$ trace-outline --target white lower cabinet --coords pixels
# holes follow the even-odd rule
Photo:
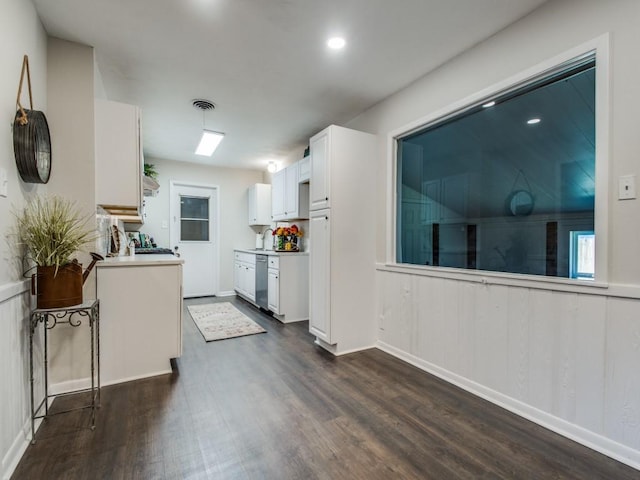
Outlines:
[[[255,302],[255,295],[256,291],[255,284],[255,268],[256,258],[255,254],[235,251],[234,254],[234,288],[238,294],[246,298],[252,302]]]
[[[150,260],[116,261],[107,260],[98,264],[97,273],[97,297],[100,301],[100,347],[101,353],[100,372],[103,385],[122,382],[171,372],[170,358],[180,357],[182,352],[182,264],[175,261],[163,264]],[[155,257],[153,254],[142,257]]]
[[[279,300],[280,296],[279,285],[279,270],[270,268],[268,270],[268,309],[276,314],[280,314],[279,307]]]
[[[273,313],[275,318],[284,323],[289,323],[309,319],[309,256],[304,253],[282,253],[277,255],[269,255],[268,264],[268,308]]]
[[[331,269],[330,257],[331,233],[330,209],[311,211],[309,226],[309,241],[313,248],[310,254],[310,266],[312,274],[310,281],[310,306],[309,329],[311,333],[328,344],[335,344],[332,334],[331,323],[331,291],[330,287]]]
[[[263,252],[268,254],[267,285],[267,309],[273,313],[274,318],[284,323],[290,323],[309,319],[309,255],[305,253],[289,253]],[[237,294],[255,304],[256,298],[256,255],[237,249],[234,253],[234,288]]]

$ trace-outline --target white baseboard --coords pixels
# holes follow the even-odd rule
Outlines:
[[[90,377],[85,378],[51,384],[49,387],[49,394],[52,395],[60,395],[58,394],[73,392],[90,388],[91,384]]]
[[[279,321],[284,324],[300,322],[309,320],[309,318],[288,318],[284,315],[277,314],[272,312],[272,316]]]
[[[27,448],[31,439],[31,427],[30,420],[27,420],[27,423],[22,428],[2,460],[2,480],[9,480],[14,471]]]
[[[316,337],[315,341],[314,343],[324,349],[331,353],[335,356],[340,356],[359,352],[371,349],[376,348],[376,345],[367,346],[361,347],[345,350],[339,350],[338,346],[329,344],[322,340]]]
[[[456,374],[378,340],[377,348],[463,389],[548,429],[632,467],[640,470],[640,451],[631,448],[545,412]]]
[[[173,369],[169,368],[154,372],[152,372],[141,375],[129,377],[113,380],[106,381],[101,383],[101,387],[123,383],[153,377],[162,375],[171,374]]]
[[[214,296],[218,297],[222,297],[235,296],[237,292],[233,291],[221,291],[223,292],[219,292]]]
[[[77,391],[89,389],[91,386],[90,376],[86,378],[52,384],[49,389],[51,395],[58,395],[64,393],[69,393]],[[171,367],[157,371],[135,376],[121,378],[107,381],[101,380],[101,388],[107,386],[153,377],[172,373]]]

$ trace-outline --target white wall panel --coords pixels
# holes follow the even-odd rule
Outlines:
[[[640,364],[640,300],[606,296],[606,290],[595,290],[591,293],[579,293],[492,284],[426,275],[385,271],[383,266],[378,272],[378,317],[383,328],[379,332],[379,341],[383,349],[545,425],[635,466],[640,466],[640,376],[637,372]]]
[[[459,291],[459,286],[458,282],[433,282],[433,292],[438,296],[435,300],[438,305],[439,311],[443,312],[444,321],[440,322],[437,315],[434,317],[434,321],[440,323],[440,335],[435,336],[435,341],[441,351],[439,354],[443,365],[447,365],[452,370],[459,371],[461,360],[455,349],[448,348],[451,345],[457,345],[459,334],[460,325],[459,321],[460,317],[460,306],[458,301]],[[438,337],[444,340],[437,344]],[[442,288],[438,288],[438,283],[442,283]]]
[[[507,326],[508,334],[507,361],[507,394],[519,400],[526,400],[529,395],[529,324],[530,320],[529,291],[525,289],[509,288],[508,305],[510,316]]]
[[[0,444],[1,461],[0,478],[5,478],[10,474],[20,458],[30,437],[30,395],[29,372],[29,332],[28,325],[30,293],[21,289],[20,293],[0,300],[0,328],[2,332],[0,336]],[[34,368],[36,398],[42,398],[43,394],[41,335],[39,329],[35,342]]]
[[[605,434],[622,443],[640,449],[640,302],[628,299],[609,299],[607,304],[606,321],[606,343],[605,358],[606,362],[605,379]]]
[[[555,349],[554,390],[553,398],[554,402],[552,413],[571,422],[575,422],[576,384],[576,327],[578,323],[577,314],[578,295],[570,293],[554,293],[555,304],[554,309],[554,323],[556,327],[556,338],[554,344]]]
[[[551,307],[553,294],[549,291],[542,291],[533,293],[529,290],[531,311],[529,329],[529,395],[527,402],[533,406],[547,412],[551,412],[552,408],[553,375],[554,369],[553,359],[554,341],[554,334],[553,313]]]
[[[604,396],[605,386],[605,326],[607,297],[601,296],[581,296],[578,301],[576,317],[575,334],[576,338],[575,351],[576,364],[580,367],[576,369],[576,398],[575,423],[597,433],[603,433]]]
[[[417,343],[419,324],[413,313],[413,298],[410,293],[412,289],[410,288],[411,277],[397,274],[392,274],[383,280],[381,287],[381,291],[378,297],[385,302],[382,305],[380,338],[384,341],[397,346],[404,351],[417,352]],[[383,292],[394,291],[393,297],[383,296]],[[389,314],[392,312],[396,314]]]
[[[457,355],[459,359],[459,371],[462,376],[469,378],[473,377],[474,368],[476,328],[474,320],[476,308],[476,292],[478,288],[475,284],[467,282],[458,282],[458,297],[456,300],[458,304],[458,343]]]

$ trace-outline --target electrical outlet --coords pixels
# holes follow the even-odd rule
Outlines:
[[[168,229],[168,221],[166,220],[162,220],[161,227],[163,229]]]
[[[627,175],[619,177],[619,192],[618,199],[621,200],[636,199],[636,194],[635,175]]]

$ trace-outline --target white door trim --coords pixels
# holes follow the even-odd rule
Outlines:
[[[194,187],[214,189],[216,192],[217,201],[215,203],[215,215],[216,221],[213,225],[214,230],[213,235],[215,242],[214,257],[217,268],[214,274],[214,292],[217,297],[220,286],[220,230],[219,226],[220,222],[220,189],[219,185],[207,184],[193,182],[174,180],[169,180],[169,187],[170,239],[170,247],[172,250],[178,241],[175,237],[176,232],[173,226],[173,218],[178,214],[176,213],[173,200],[176,188],[181,187]]]

